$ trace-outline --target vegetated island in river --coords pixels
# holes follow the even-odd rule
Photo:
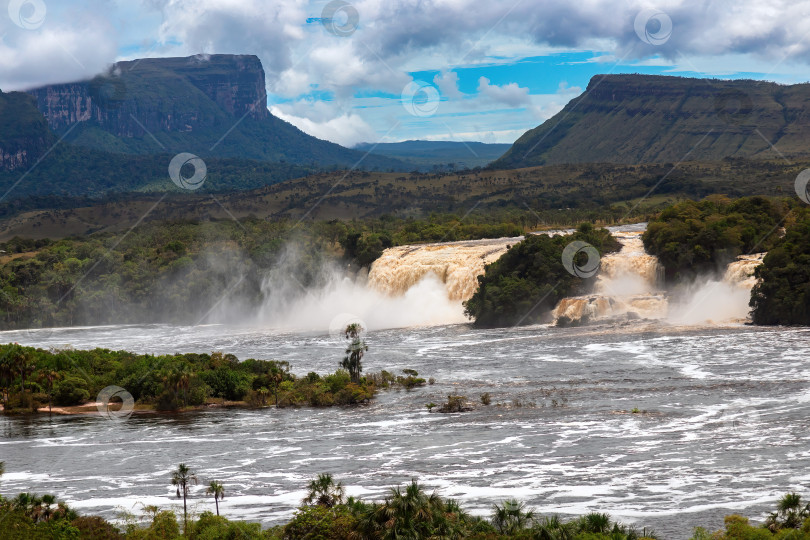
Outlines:
[[[428,383],[415,370],[406,369],[401,376],[384,371],[363,375],[362,358],[368,347],[361,336],[362,327],[353,323],[346,328],[345,356],[336,372],[323,376],[313,372],[300,377],[290,372],[290,364],[285,361],[247,359],[240,362],[234,355],[217,352],[205,354],[140,355],[125,351],[56,349],[51,351],[14,344],[0,345],[0,397],[5,413],[50,411],[67,414],[96,411],[96,398],[104,388],[119,387],[133,397],[134,410],[181,411],[217,406],[263,407],[267,406],[288,407],[306,406],[323,407],[365,403],[372,399],[378,390],[393,387],[411,389]],[[124,406],[123,392],[111,392],[111,403],[101,403],[115,413]]]
[[[516,499],[508,499],[493,505],[489,517],[475,516],[464,510],[457,501],[441,497],[437,492],[429,492],[415,479],[405,486],[390,489],[383,500],[371,502],[346,496],[344,486],[329,474],[320,474],[308,484],[305,497],[288,523],[263,530],[260,524],[227,519],[219,514],[227,512],[225,496],[231,488],[216,480],[204,478],[182,462],[165,481],[176,488],[177,498],[182,500],[182,514],[153,505],[143,506],[142,516],[124,512],[116,524],[98,516],[82,516],[54,496],[22,493],[11,499],[0,496],[0,511],[3,521],[0,539],[97,540],[178,540],[184,538],[203,540],[229,539],[252,540],[333,540],[460,539],[493,540],[509,539],[538,540],[654,540],[662,538],[649,528],[623,524],[612,519],[608,514],[595,512],[566,520],[556,515],[541,516]],[[702,527],[695,528],[690,540],[719,540],[810,539],[810,508],[797,493],[788,493],[779,500],[775,511],[760,525],[752,525],[747,518],[737,515],[725,516],[723,530],[712,532]],[[207,510],[198,515],[188,511],[188,502],[196,494],[192,488],[199,483],[205,486],[205,496],[213,502],[216,514]],[[4,471],[4,464],[0,461],[0,477]]]

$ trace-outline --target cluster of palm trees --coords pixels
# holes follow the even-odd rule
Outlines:
[[[198,484],[198,478],[195,472],[189,468],[186,464],[180,463],[177,469],[172,472],[171,480],[171,484],[176,487],[176,496],[183,499],[184,526],[187,530],[188,523],[187,500],[190,490],[190,486]],[[219,516],[219,501],[224,499],[225,491],[224,487],[219,481],[210,481],[206,491],[207,495],[213,495],[215,502],[217,516]]]
[[[557,516],[539,518],[521,502],[510,500],[494,505],[490,520],[473,516],[464,511],[456,500],[443,499],[435,492],[428,494],[415,479],[404,488],[392,488],[383,502],[370,504],[351,498],[345,499],[345,488],[329,474],[322,474],[309,483],[307,496],[301,502],[306,505],[318,505],[329,509],[344,504],[357,518],[357,532],[361,538],[372,540],[390,540],[422,538],[441,538],[456,539],[478,535],[485,536],[494,533],[504,536],[531,538],[541,540],[568,540],[586,534],[605,534],[616,540],[639,540],[643,538],[655,538],[654,532],[646,529],[639,530],[612,521],[607,514],[592,513],[566,523]]]
[[[55,496],[46,494],[41,496],[28,493],[20,493],[13,499],[10,502],[13,509],[21,512],[29,518],[34,523],[44,522],[53,519],[61,519],[65,518],[70,520],[77,517],[76,513],[68,508],[64,502],[57,501]]]

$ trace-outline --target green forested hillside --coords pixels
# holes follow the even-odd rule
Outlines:
[[[212,157],[240,158],[318,167],[350,167],[357,164],[360,169],[405,170],[405,164],[395,159],[349,149],[308,135],[292,125],[270,114],[267,108],[264,70],[258,58],[252,55],[210,55],[181,58],[151,58],[115,63],[109,71],[90,80],[48,86],[30,90],[53,131],[75,145],[102,151],[142,154],[172,154],[190,152],[205,158]]]
[[[762,81],[701,79],[645,75],[599,75],[592,78],[585,92],[572,100],[555,116],[521,136],[504,156],[492,164],[492,168],[515,168],[546,164],[600,162],[625,163],[677,162],[683,160],[718,160],[727,157],[740,157],[772,159],[782,156],[808,157],[806,141],[810,133],[810,83],[787,86]]]

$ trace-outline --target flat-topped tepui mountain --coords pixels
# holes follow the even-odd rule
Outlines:
[[[29,95],[19,92],[4,93],[0,90],[0,171],[5,170],[12,171],[27,168],[34,164],[39,157],[46,152],[48,147],[53,144],[55,138],[48,128],[47,122],[37,110],[35,100]]]
[[[751,80],[723,80],[641,75],[602,75],[592,78],[585,92],[571,101],[556,115],[519,138],[508,152],[492,164],[492,168],[516,168],[548,164],[602,162],[623,163],[654,163],[719,159],[734,157],[773,159],[781,155],[798,157],[810,155],[810,84],[785,85]]]
[[[405,169],[398,160],[354,150],[307,135],[292,125],[272,115],[266,107],[265,74],[259,58],[252,55],[211,55],[182,58],[152,58],[115,63],[107,73],[91,80],[51,85],[29,91],[53,131],[72,144],[104,151],[137,154],[192,152],[200,156],[233,157],[320,167],[350,167],[361,161],[359,168],[382,169]]]

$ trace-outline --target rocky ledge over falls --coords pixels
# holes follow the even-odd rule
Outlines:
[[[212,55],[184,58],[152,58],[116,63],[104,74],[90,80],[44,86],[28,92],[36,98],[37,107],[47,120],[51,129],[59,133],[80,122],[93,122],[104,130],[117,136],[128,137],[143,135],[144,129],[156,132],[184,132],[214,126],[231,118],[245,117],[260,120],[271,116],[266,107],[265,74],[259,58],[253,55]]]

